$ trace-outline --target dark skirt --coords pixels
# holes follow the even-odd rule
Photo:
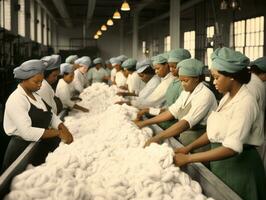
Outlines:
[[[56,138],[52,138],[41,140],[37,142],[36,147],[33,151],[32,155],[31,156],[30,163],[34,165],[35,166],[39,165],[45,162],[46,157],[48,153],[54,151],[58,146],[60,142],[60,138],[54,137]],[[26,148],[31,142],[29,141],[24,140],[20,137],[16,136],[12,136],[7,148],[4,159],[3,163],[2,172],[8,168],[19,156]]]
[[[212,172],[241,197],[245,200],[266,200],[266,179],[263,166],[262,161],[255,147],[248,145],[244,145],[243,152],[239,154],[229,158],[223,160],[215,161],[210,162],[210,167]],[[222,145],[219,143],[212,143],[210,147],[213,149],[218,147]]]

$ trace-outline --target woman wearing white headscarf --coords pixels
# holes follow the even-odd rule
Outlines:
[[[58,117],[51,111],[51,107],[41,99],[41,97],[35,92],[40,89],[43,79],[43,72],[46,66],[44,62],[39,60],[30,60],[25,62],[14,70],[14,78],[21,80],[17,88],[9,97],[7,101],[4,116],[4,129],[7,135],[12,136],[6,152],[4,160],[3,167],[5,169],[20,155],[31,141],[36,141],[41,140],[36,151],[37,160],[33,160],[33,164],[39,164],[44,162],[45,158],[49,151],[52,151],[58,146],[58,137],[64,142],[69,144],[74,140],[71,134]]]

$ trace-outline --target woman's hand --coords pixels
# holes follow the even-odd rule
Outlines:
[[[62,130],[63,129],[59,130],[59,137],[64,143],[69,144],[73,142],[73,138],[72,134],[67,130],[69,129],[64,129]]]
[[[144,115],[149,112],[149,108],[143,108],[145,109],[141,109],[137,114],[137,119],[141,119],[143,115]]]
[[[181,153],[177,153],[176,155],[175,153],[174,160],[175,165],[179,167],[189,164],[190,161],[189,160],[190,155],[188,155]]]
[[[185,147],[177,148],[173,151],[176,153],[188,154],[191,150],[190,149],[190,148],[187,147],[187,146],[183,146]]]
[[[134,123],[140,128],[142,128],[146,126],[145,123],[145,121],[139,121],[135,120]]]
[[[156,143],[160,142],[160,140],[154,137],[151,138],[147,141],[146,142],[144,146],[144,148],[148,146],[152,143]]]

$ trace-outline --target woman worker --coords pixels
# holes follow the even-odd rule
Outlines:
[[[9,97],[7,101],[4,116],[4,129],[7,135],[12,136],[6,151],[3,166],[4,170],[20,155],[31,141],[36,141],[40,140],[36,152],[37,159],[33,160],[33,165],[41,164],[45,159],[46,155],[57,147],[59,137],[64,143],[70,144],[73,140],[72,135],[56,115],[51,111],[51,107],[41,99],[41,97],[36,93],[40,88],[44,77],[43,72],[46,67],[44,62],[40,60],[30,60],[23,63],[18,67],[14,69],[14,78],[21,80],[17,88]]]
[[[55,114],[59,114],[61,112],[62,108],[62,104],[59,98],[55,96],[55,93],[52,87],[53,87],[53,85],[57,80],[58,77],[60,73],[60,69],[61,59],[60,55],[50,55],[52,56],[47,56],[41,59],[42,60],[46,62],[47,62],[47,66],[45,69],[44,73],[44,77],[41,88],[37,92],[41,97],[52,109],[52,110]]]
[[[184,89],[175,103],[170,106],[168,110],[160,114],[153,118],[147,120],[136,122],[136,123],[140,128],[146,126],[157,123],[163,122],[175,118],[179,120],[177,122],[164,131],[148,140],[145,145],[146,146],[153,142],[159,142],[170,137],[176,136],[180,135],[179,140],[184,144],[189,144],[200,136],[205,132],[207,118],[212,111],[216,109],[217,103],[214,94],[202,83],[203,77],[202,78],[203,63],[196,59],[187,59],[178,63],[179,71],[179,79]]]
[[[266,180],[261,159],[255,147],[261,145],[263,141],[263,135],[261,131],[263,124],[263,120],[259,114],[259,109],[255,99],[249,92],[245,84],[250,81],[250,74],[247,69],[249,59],[245,55],[225,47],[216,49],[212,56],[212,74],[214,78],[214,84],[217,90],[224,95],[219,104],[217,110],[212,112],[207,121],[207,132],[192,143],[182,148],[176,149],[176,154],[174,158],[176,165],[181,166],[189,163],[210,161],[210,165],[211,171],[233,190],[242,198],[246,200],[258,200],[266,199]],[[207,144],[211,142],[211,150],[202,153],[188,154],[191,151]]]
[[[56,96],[58,96],[63,104],[63,107],[72,109],[72,108],[83,111],[83,112],[87,112],[89,111],[88,109],[81,106],[80,106],[73,101],[71,100],[72,94],[72,89],[71,82],[73,81],[74,77],[74,69],[73,65],[67,63],[63,63],[60,67],[61,72],[60,72],[62,76],[64,77],[60,79],[56,88]]]

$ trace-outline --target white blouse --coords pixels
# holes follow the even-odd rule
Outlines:
[[[31,141],[38,141],[46,130],[42,128],[32,127],[32,122],[30,117],[28,113],[31,107],[31,103],[38,108],[47,111],[46,105],[45,105],[40,96],[33,92],[34,98],[35,96],[36,101],[27,96],[27,95],[23,88],[19,84],[17,88],[10,96],[7,101],[4,116],[4,129],[7,135],[11,136],[12,135],[21,136],[24,140]],[[59,124],[61,123],[61,120],[53,113],[50,126],[53,128],[57,129]]]
[[[69,84],[64,81],[64,79],[60,79],[56,88],[56,96],[60,99],[62,103],[64,108],[72,108],[75,104],[75,102],[71,100],[72,94],[72,87],[71,83]]]
[[[240,154],[243,150],[243,144],[248,144],[258,146],[262,144],[264,137],[264,135],[261,130],[263,126],[263,119],[259,113],[259,108],[255,99],[249,92],[246,86],[247,85],[243,85],[235,96],[225,105],[224,104],[228,101],[229,93],[228,93],[222,98],[216,111],[213,111],[209,117],[207,123],[207,134],[210,142],[217,143],[222,143],[223,146],[231,149]]]
[[[162,107],[160,106],[164,103],[165,99],[166,101],[165,96],[167,89],[172,81],[173,81],[175,77],[170,73],[169,73],[163,78],[162,78],[160,83],[156,88],[146,99],[141,102],[140,101],[141,105],[139,105],[139,108],[152,107]]]
[[[52,109],[54,113],[57,113],[57,108],[56,104],[54,100],[55,93],[53,89],[49,83],[44,79],[42,82],[42,86],[41,86],[40,90],[37,91],[37,92],[46,103],[50,106],[51,106]]]
[[[127,82],[126,82],[128,86],[128,91],[130,92],[134,92],[135,94],[139,94],[140,91],[144,88],[145,84],[141,79],[137,72],[133,72],[133,73],[128,75]]]
[[[120,72],[117,72],[115,76],[115,80],[117,87],[125,86],[126,84],[127,79],[124,75],[122,71],[118,71]]]
[[[179,120],[185,120],[189,123],[190,127],[191,128],[197,124],[206,125],[206,123],[207,119],[211,112],[217,108],[217,102],[215,97],[211,90],[204,85],[203,83],[199,83],[192,93],[183,90],[180,95],[176,102],[169,107],[169,110],[174,117]],[[191,101],[191,107],[189,111],[182,119],[178,119],[178,115],[177,115],[180,108],[185,108]]]
[[[74,76],[73,83],[72,83],[74,87],[74,89],[80,93],[81,93],[86,86],[87,84],[87,74],[88,73],[84,74],[78,69],[76,71],[75,69]]]

